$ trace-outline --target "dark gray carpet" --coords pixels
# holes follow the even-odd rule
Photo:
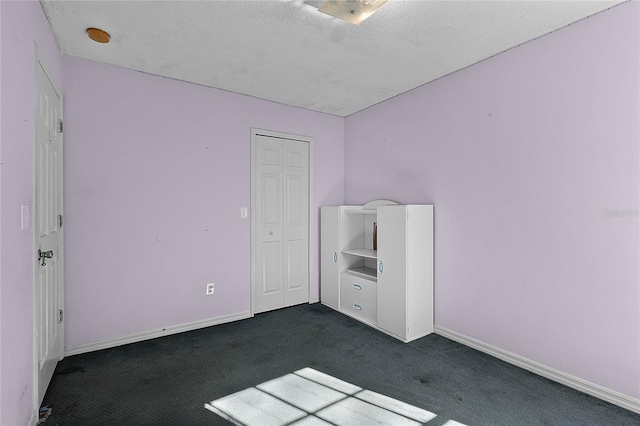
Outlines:
[[[52,408],[52,414],[43,425],[221,425],[228,423],[203,407],[204,403],[306,367],[310,367],[359,386],[434,412],[438,417],[426,424],[438,426],[451,419],[470,425],[640,425],[639,415],[566,387],[434,334],[408,344],[403,343],[319,304],[298,306],[258,315],[250,319],[67,358],[60,362],[43,403]]]

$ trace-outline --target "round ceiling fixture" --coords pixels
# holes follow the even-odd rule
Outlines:
[[[108,43],[110,40],[110,35],[105,31],[101,29],[97,28],[87,28],[86,32],[87,31],[89,38],[99,43]]]

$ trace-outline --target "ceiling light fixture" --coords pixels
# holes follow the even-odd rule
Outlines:
[[[86,32],[87,31],[89,38],[99,43],[109,43],[110,39],[110,35],[105,31],[101,29],[95,28],[87,28]]]
[[[380,8],[387,0],[326,0],[322,6],[318,8],[319,11],[355,25],[358,25],[368,18]]]

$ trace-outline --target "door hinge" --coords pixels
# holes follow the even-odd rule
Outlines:
[[[62,309],[61,309],[59,310],[58,311],[58,323],[62,323],[64,318],[64,314]]]
[[[58,121],[58,130],[57,128],[58,133],[63,133],[63,121],[64,120],[60,119]]]
[[[61,213],[59,216],[58,214],[58,227],[61,228],[63,227],[63,221],[64,223],[63,216]]]

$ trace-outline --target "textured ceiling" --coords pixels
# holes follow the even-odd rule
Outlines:
[[[376,14],[357,27],[319,12],[317,0],[204,1],[62,1],[40,0],[63,53],[291,105],[341,116],[348,115],[613,6],[620,1],[457,1],[389,0]],[[86,35],[86,27],[99,27],[112,34],[111,43],[102,45],[91,41]]]

